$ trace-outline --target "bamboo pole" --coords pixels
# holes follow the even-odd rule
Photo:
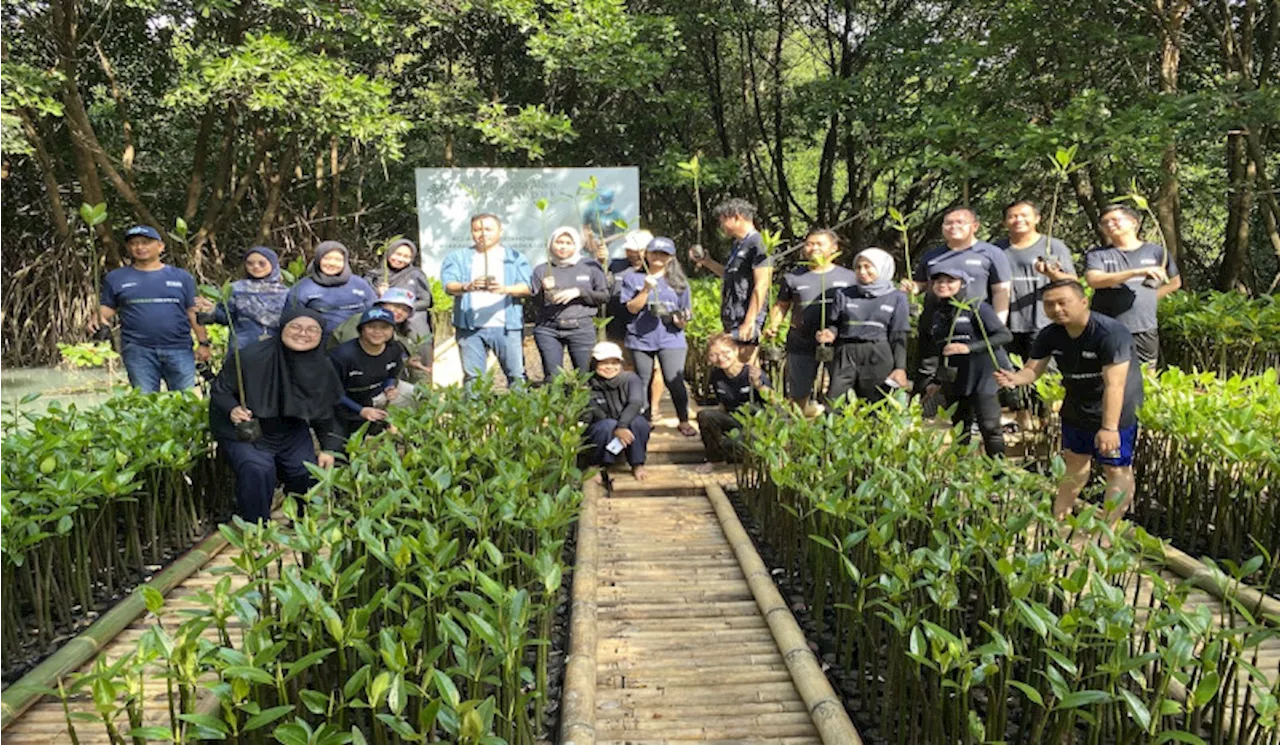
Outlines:
[[[1192,584],[1221,600],[1226,600],[1225,596],[1230,589],[1241,604],[1252,611],[1256,617],[1261,619],[1268,616],[1280,619],[1280,600],[1250,586],[1240,583],[1232,586],[1234,581],[1219,570],[1211,569],[1196,559],[1165,542],[1164,549],[1165,563],[1176,573],[1192,582]]]
[[[760,558],[750,538],[742,526],[723,490],[718,485],[708,484],[705,490],[721,521],[724,532],[737,557],[761,612],[765,617],[801,696],[825,745],[863,745],[842,703],[824,674],[803,633],[777,588],[768,569]]]
[[[570,648],[566,663],[562,704],[561,745],[595,745],[597,614],[596,596],[598,547],[597,538],[597,508],[604,488],[599,483],[589,482],[585,484],[578,524],[570,624]]]
[[[140,586],[96,621],[82,633],[65,644],[61,648],[0,695],[0,730],[7,728],[44,696],[44,691],[55,687],[60,679],[81,667],[98,654],[115,638],[147,610]],[[203,567],[229,544],[220,531],[215,531],[143,585],[166,595]]]

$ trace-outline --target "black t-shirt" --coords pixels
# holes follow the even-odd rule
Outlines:
[[[761,235],[757,230],[735,243],[729,257],[724,266],[724,274],[722,280],[721,297],[722,303],[721,316],[724,329],[727,333],[738,328],[746,317],[750,298],[755,284],[753,272],[768,260]],[[762,327],[768,308],[761,308],[756,319],[757,328]]]
[[[342,343],[330,353],[330,359],[342,381],[346,398],[362,407],[371,405],[373,400],[387,385],[388,381],[399,377],[406,353],[402,345],[394,340],[388,343],[381,354],[374,356],[367,354],[359,345],[359,338]],[[345,402],[337,407],[339,413],[346,418],[358,416],[358,410],[352,411],[351,406]]]
[[[762,399],[759,393],[752,384],[750,378],[751,365],[744,365],[742,369],[737,375],[730,377],[721,369],[717,368],[712,371],[710,380],[718,401],[727,411],[732,412],[744,405],[761,403]],[[771,382],[767,374],[762,369],[761,374],[761,387],[766,388],[771,388]]]
[[[834,322],[836,310],[834,303],[837,295],[842,289],[854,286],[857,282],[853,271],[843,267],[836,266],[824,273],[815,272],[806,268],[797,268],[783,275],[779,284],[778,301],[792,303],[792,319],[787,341],[788,351],[796,352],[807,351],[812,352],[816,345],[815,335],[822,327],[824,304],[826,308],[825,320],[828,326]]]
[[[906,336],[910,329],[910,306],[906,294],[898,289],[877,297],[866,296],[857,285],[838,293],[828,320],[828,328],[836,328],[838,341],[879,341]]]
[[[533,301],[537,310],[537,321],[540,325],[561,322],[577,322],[594,317],[598,306],[607,303],[609,295],[605,272],[596,261],[585,258],[570,266],[553,266],[548,263],[541,264],[533,270],[531,286]],[[558,305],[550,303],[549,293],[553,290],[564,290],[579,289],[580,295],[568,304]],[[552,277],[552,290],[546,288],[547,277]]]
[[[1141,368],[1135,357],[1132,336],[1123,323],[1097,312],[1091,312],[1089,321],[1080,337],[1072,339],[1064,325],[1052,324],[1040,331],[1032,344],[1031,359],[1053,358],[1062,373],[1065,397],[1061,413],[1063,423],[1082,428],[1096,429],[1102,426],[1103,367],[1126,361],[1130,363],[1127,376],[1119,427],[1126,428],[1136,423],[1136,411],[1144,401]]]

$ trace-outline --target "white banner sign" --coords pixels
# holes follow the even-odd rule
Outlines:
[[[503,224],[503,244],[522,253],[534,267],[546,260],[546,243],[548,234],[559,226],[590,227],[596,235],[613,236],[625,232],[624,225],[637,225],[639,212],[639,180],[637,167],[609,168],[564,168],[518,169],[484,168],[453,169],[415,168],[419,237],[424,271],[438,279],[442,258],[454,250],[471,247],[470,218],[477,213],[497,214]],[[621,240],[610,243],[612,258],[624,255]]]

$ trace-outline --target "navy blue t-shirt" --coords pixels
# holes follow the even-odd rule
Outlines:
[[[856,285],[837,293],[831,313],[828,319],[828,327],[836,330],[838,341],[856,341],[863,342],[886,341],[896,337],[905,337],[910,331],[910,305],[906,294],[900,290],[894,290],[878,297],[867,296]]]
[[[721,291],[721,317],[724,330],[729,333],[738,328],[746,318],[750,298],[755,285],[753,270],[765,264],[769,257],[765,253],[762,235],[754,230],[751,234],[734,243],[732,250],[724,266]],[[761,307],[756,319],[757,330],[762,327],[768,309]]]
[[[966,298],[981,301],[990,301],[990,288],[997,284],[1010,282],[1012,278],[1011,267],[1004,251],[989,243],[978,241],[968,249],[953,250],[944,244],[929,249],[920,258],[913,273],[913,280],[927,283],[934,269],[961,269],[973,279],[965,288]],[[926,297],[926,304],[933,305],[936,301],[930,292]]]
[[[750,377],[751,365],[744,365],[741,371],[735,376],[731,377],[720,368],[712,369],[710,380],[718,402],[729,412],[734,412],[742,406],[760,404],[763,400],[759,391],[751,383]],[[771,382],[767,374],[761,369],[761,388],[766,389],[771,388]]]
[[[1061,411],[1062,422],[1079,428],[1096,429],[1102,426],[1103,367],[1126,361],[1130,363],[1126,380],[1122,409],[1118,427],[1125,428],[1136,423],[1136,413],[1144,398],[1141,368],[1135,356],[1132,335],[1122,322],[1097,312],[1091,312],[1089,321],[1080,337],[1072,339],[1064,325],[1051,324],[1038,333],[1032,343],[1031,359],[1053,358],[1062,374],[1065,397]]]
[[[186,271],[167,265],[155,271],[142,271],[131,266],[122,267],[107,273],[101,289],[100,303],[116,311],[121,320],[122,338],[124,343],[153,348],[176,349],[190,349],[192,345],[191,330],[187,310],[195,305],[196,289],[193,277]]]
[[[835,320],[835,299],[841,290],[858,284],[853,271],[844,267],[834,266],[829,271],[821,273],[802,267],[783,275],[779,284],[778,301],[791,303],[792,313],[791,327],[786,341],[787,351],[813,353],[817,343],[814,335],[823,327],[823,308],[826,308],[825,319],[828,326]]]

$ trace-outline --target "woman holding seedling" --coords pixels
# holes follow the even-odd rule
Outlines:
[[[564,352],[567,347],[574,370],[585,370],[589,367],[591,351],[597,337],[593,321],[598,307],[608,302],[610,296],[603,267],[582,254],[581,237],[574,227],[561,227],[553,231],[548,241],[548,262],[536,266],[532,275],[532,290],[537,310],[537,318],[533,334],[542,362],[545,381],[551,381],[561,369]]]
[[[314,483],[305,465],[309,461],[327,469],[335,463],[331,451],[340,449],[343,441],[335,430],[334,409],[343,394],[342,382],[321,349],[322,326],[320,313],[306,309],[289,309],[282,314],[280,336],[253,343],[240,350],[233,350],[211,388],[209,404],[210,429],[235,472],[237,513],[249,522],[269,519],[275,486],[283,480],[287,492],[302,494]],[[312,442],[313,431],[325,452],[316,453]]]
[[[646,251],[646,273],[629,275],[625,278],[620,296],[626,308],[633,316],[627,327],[626,345],[633,353],[637,371],[647,390],[653,375],[655,362],[660,363],[663,377],[672,398],[679,421],[678,430],[687,437],[697,437],[697,431],[689,421],[688,392],[683,378],[687,347],[684,328],[690,318],[692,299],[688,281],[675,256],[675,244],[670,238],[658,236],[650,242]]]
[[[591,465],[609,466],[624,450],[636,480],[644,480],[650,426],[643,414],[646,402],[645,387],[637,374],[622,370],[622,348],[611,342],[601,342],[594,346],[591,356],[594,363],[593,375],[588,382],[590,394],[586,436],[590,446],[586,454]],[[597,484],[603,480],[600,474],[595,477]]]
[[[921,338],[922,348],[928,356],[922,360],[922,374],[926,370],[925,394],[927,398],[942,390],[948,407],[956,406],[951,420],[962,427],[961,440],[968,441],[971,424],[976,420],[982,434],[985,452],[992,457],[1003,456],[1005,445],[1000,418],[1001,410],[994,371],[1005,366],[998,362],[996,350],[1012,340],[1012,335],[991,306],[984,301],[965,300],[965,291],[972,278],[959,269],[941,267],[931,270],[930,288],[939,305],[927,334]]]
[[[363,278],[353,275],[350,266],[348,249],[342,243],[335,241],[324,241],[317,246],[314,258],[305,275],[289,292],[287,304],[289,308],[303,307],[316,311],[323,320],[324,333],[327,337],[348,317],[361,313],[371,307],[377,296],[372,286]]]
[[[855,284],[838,292],[826,320],[828,325],[816,333],[818,343],[836,343],[835,356],[828,398],[836,403],[851,390],[855,396],[875,402],[882,399],[888,390],[906,386],[906,342],[910,327],[910,307],[906,293],[892,285],[896,262],[886,251],[869,247],[855,257]]]
[[[246,253],[244,263],[246,278],[231,283],[231,295],[225,302],[216,304],[207,298],[197,296],[195,303],[201,322],[227,325],[233,327],[236,346],[243,348],[258,341],[276,337],[279,332],[281,314],[285,306],[289,288],[282,280],[278,256],[272,249],[262,246],[255,246]]]

